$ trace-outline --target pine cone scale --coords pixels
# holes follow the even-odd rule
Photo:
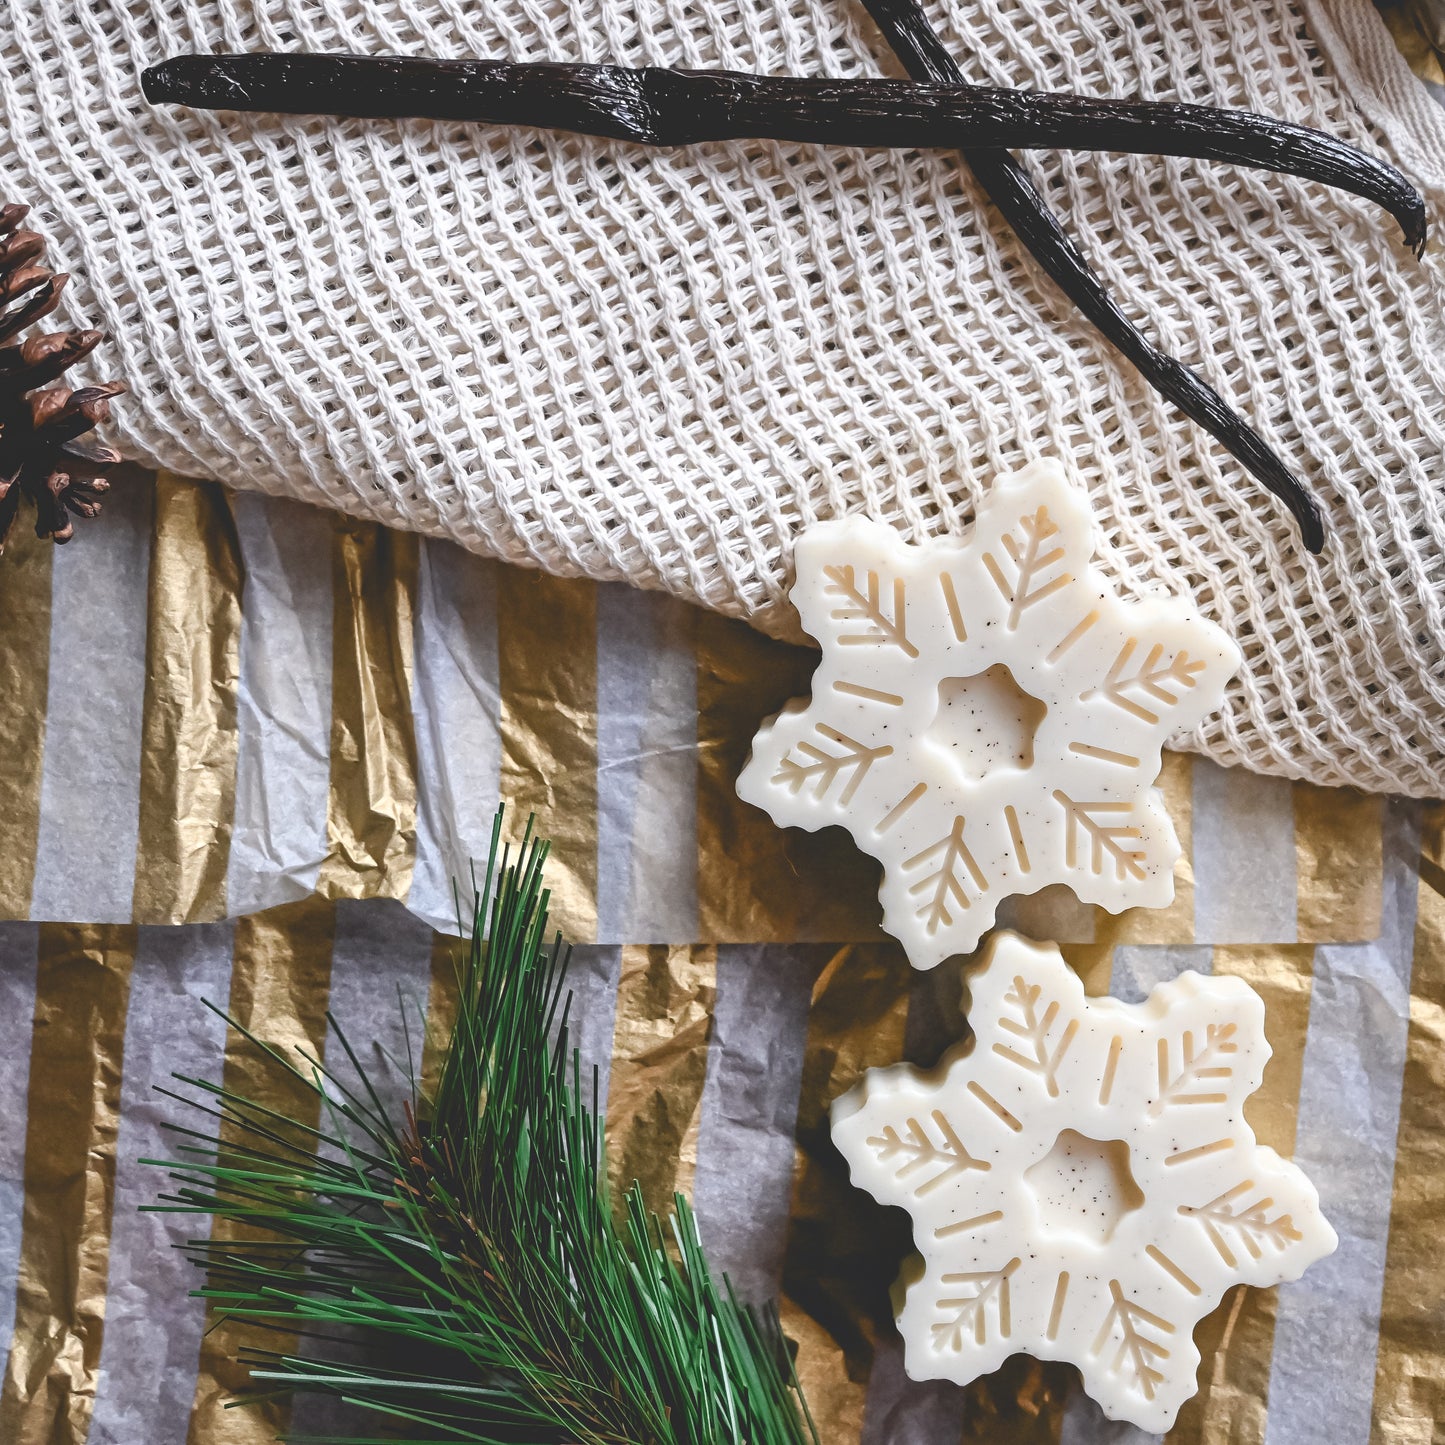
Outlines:
[[[64,544],[74,533],[72,517],[93,518],[101,509],[101,497],[110,487],[103,474],[119,463],[120,455],[88,434],[108,419],[111,399],[126,390],[123,383],[106,383],[75,388],[55,384],[69,369],[90,356],[105,337],[92,329],[53,332],[15,342],[19,335],[55,309],[68,277],[44,266],[45,239],[37,232],[21,228],[30,211],[22,205],[0,205],[0,551],[18,514],[22,497],[36,508],[36,534]]]
[[[27,339],[22,345],[0,349],[0,381],[16,386],[40,387],[48,384],[90,354],[105,339],[102,331],[84,331],[52,333]]]
[[[37,431],[48,426],[69,407],[73,394],[66,388],[52,388],[32,393],[23,399],[23,405],[29,413],[30,427]]]
[[[11,234],[0,245],[0,266],[18,266],[30,261],[38,259],[44,252],[45,244],[43,237],[38,233],[31,231],[19,231]]]
[[[43,422],[43,434],[48,443],[58,444],[75,439],[108,420],[111,398],[125,389],[123,385],[115,384],[104,388],[90,388],[73,393],[61,408]]]
[[[36,292],[26,304],[15,311],[0,316],[0,343],[8,343],[17,335],[53,311],[58,304],[60,295],[68,278],[64,276],[55,276],[50,279],[43,288]]]
[[[0,303],[7,304],[47,283],[52,277],[52,273],[42,266],[22,266],[6,272],[0,278]]]
[[[66,441],[61,449],[66,469],[74,475],[97,476],[104,470],[112,469],[121,464],[123,458],[118,451],[97,441],[93,437],[83,436]]]

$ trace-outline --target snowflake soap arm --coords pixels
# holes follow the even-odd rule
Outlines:
[[[920,968],[975,948],[1004,898],[1064,882],[1082,899],[1112,910],[1169,903],[1179,845],[1154,783],[1167,736],[1198,724],[1218,703],[1240,655],[1226,636],[1179,598],[1121,599],[1093,563],[1094,527],[1083,496],[1055,463],[1039,463],[994,485],[967,537],[911,546],[885,525],[855,517],[817,524],[798,541],[793,599],[806,629],[824,650],[809,699],[796,701],[760,728],[737,790],[784,826],[842,826],[883,865],[884,922]]]
[[[902,1272],[899,1323],[909,1375],[968,1383],[1018,1351],[1073,1362],[1107,1415],[1152,1431],[1166,1431],[1196,1386],[1195,1326],[1233,1284],[1271,1285],[1296,1278],[1338,1242],[1304,1173],[1256,1140],[1243,1115],[1269,1055],[1261,1000],[1242,980],[1185,973],[1137,1005],[1087,997],[1056,949],[998,934],[968,981],[972,1038],[928,1072],[903,1065],[874,1071],[833,1105],[833,1136],[858,1186],[912,1214],[917,1255]]]

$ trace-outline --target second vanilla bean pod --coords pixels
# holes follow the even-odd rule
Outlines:
[[[1163,352],[1123,313],[1081,251],[1068,236],[1021,164],[1004,150],[965,150],[964,160],[1018,238],[1074,305],[1159,393],[1215,439],[1286,506],[1298,524],[1304,547],[1315,555],[1323,550],[1324,526],[1318,502],[1248,422],[1188,366]],[[962,82],[962,71],[936,35],[917,0],[863,0],[871,16],[909,74],[920,80]]]

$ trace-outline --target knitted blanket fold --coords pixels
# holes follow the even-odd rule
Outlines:
[[[1125,307],[1165,348],[1201,369],[1319,494],[1332,531],[1321,559],[1304,555],[1288,517],[1226,454],[1165,404],[1080,320],[989,210],[956,154],[835,150],[753,141],[660,152],[579,137],[448,124],[217,115],[149,108],[139,93],[140,69],[176,51],[275,48],[613,62],[840,76],[900,72],[853,0],[619,4],[604,0],[268,0],[18,0],[0,11],[0,167],[7,196],[35,205],[57,262],[76,273],[60,315],[111,332],[110,370],[132,382],[115,431],[124,449],[158,466],[339,508],[522,564],[666,590],[783,635],[797,635],[785,597],[793,541],[811,519],[862,510],[915,539],[965,528],[992,477],[1042,455],[1063,458],[1101,516],[1103,565],[1126,592],[1185,590],[1235,637],[1247,659],[1222,712],[1181,743],[1222,762],[1324,783],[1419,795],[1445,794],[1445,113],[1409,73],[1367,0],[934,0],[932,16],[970,81],[1248,107],[1322,128],[1395,161],[1427,195],[1435,238],[1418,263],[1386,218],[1365,203],[1294,179],[1176,159],[1038,154],[1025,162]]]

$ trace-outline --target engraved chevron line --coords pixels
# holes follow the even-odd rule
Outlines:
[[[1159,1095],[1149,1106],[1149,1113],[1156,1118],[1169,1106],[1227,1103],[1228,1094],[1216,1086],[1222,1081],[1232,1080],[1233,1067],[1221,1061],[1223,1057],[1236,1053],[1238,1047],[1234,1039],[1236,1024],[1229,1022],[1224,1024],[1207,1023],[1204,1047],[1196,1054],[1193,1030],[1184,1030],[1180,1041],[1181,1067],[1177,1074],[1170,1076],[1169,1040],[1162,1035],[1157,1042]],[[1200,1089],[1195,1085],[1217,1085]]]
[[[1128,801],[1107,801],[1077,802],[1057,788],[1052,795],[1063,809],[1066,817],[1065,862],[1069,868],[1078,867],[1078,841],[1081,831],[1090,843],[1089,872],[1102,873],[1106,856],[1114,861],[1117,878],[1129,876],[1142,880],[1147,876],[1142,861],[1148,856],[1142,847],[1125,846],[1142,837],[1142,830],[1136,823],[1109,824],[1094,815],[1131,814],[1134,804]]]
[[[1099,1355],[1115,1326],[1119,1326],[1122,1336],[1119,1348],[1108,1368],[1116,1374],[1127,1364],[1132,1368],[1132,1383],[1140,1389],[1146,1400],[1153,1400],[1157,1386],[1166,1378],[1153,1362],[1169,1358],[1171,1351],[1166,1345],[1144,1333],[1145,1327],[1157,1334],[1171,1335],[1176,1331],[1173,1324],[1136,1303],[1125,1298],[1118,1281],[1111,1278],[1109,1285],[1113,1303],[1092,1347],[1092,1354]]]
[[[984,551],[983,564],[1009,608],[1006,621],[1007,631],[1015,630],[1024,611],[1066,586],[1073,580],[1071,572],[1059,572],[1047,581],[1039,580],[1042,575],[1062,562],[1067,554],[1062,546],[1041,553],[1043,545],[1059,535],[1059,529],[1049,516],[1046,506],[1041,505],[1033,514],[1026,513],[1019,519],[1016,532],[1005,533],[1001,538],[1001,548],[1012,568],[1012,582],[1005,577],[1003,565],[991,551]]]
[[[895,1181],[904,1182],[920,1171],[936,1165],[938,1170],[913,1188],[914,1196],[922,1197],[966,1170],[988,1171],[991,1167],[988,1162],[976,1159],[970,1154],[941,1110],[934,1110],[931,1117],[940,1137],[936,1144],[930,1136],[926,1127],[916,1118],[906,1120],[906,1135],[901,1136],[892,1125],[885,1127],[880,1135],[870,1137],[865,1141],[875,1149],[878,1162],[888,1164],[902,1158],[902,1162],[894,1172]]]
[[[1253,1180],[1247,1179],[1205,1205],[1194,1207],[1180,1205],[1179,1214],[1198,1219],[1210,1240],[1228,1267],[1235,1268],[1238,1262],[1220,1230],[1229,1230],[1236,1236],[1253,1259],[1260,1259],[1265,1242],[1281,1251],[1304,1237],[1288,1213],[1269,1218],[1268,1213],[1275,1200],[1265,1195],[1247,1205],[1231,1208],[1234,1203],[1256,1187]]]
[[[1026,1042],[1034,1050],[1031,1058],[1010,1046],[996,1042],[991,1046],[994,1053],[1042,1077],[1050,1097],[1057,1097],[1059,1091],[1056,1074],[1057,1068],[1078,1030],[1079,1020],[1070,1018],[1055,1046],[1050,1050],[1047,1040],[1061,1009],[1057,1000],[1050,1000],[1041,1015],[1037,1007],[1043,988],[1038,984],[1028,985],[1021,975],[1015,975],[1010,991],[1003,998],[1003,1004],[1020,1012],[1022,1024],[1005,1016],[996,1020],[1000,1029]]]
[[[834,620],[845,622],[861,621],[872,625],[863,631],[839,634],[838,642],[843,645],[896,645],[910,658],[919,657],[918,649],[907,637],[905,624],[906,592],[904,578],[898,577],[892,581],[892,616],[888,614],[882,599],[882,588],[877,570],[867,571],[866,588],[860,588],[855,581],[855,569],[851,566],[838,565],[824,568],[824,576],[829,580],[823,595],[842,598],[842,604],[831,613]]]
[[[974,1294],[938,1299],[936,1308],[941,1312],[956,1311],[951,1319],[934,1323],[932,1330],[935,1348],[959,1351],[963,1348],[965,1328],[971,1327],[975,1343],[981,1346],[987,1342],[987,1308],[991,1300],[996,1302],[1000,1338],[1008,1338],[1011,1333],[1011,1315],[1009,1293],[1009,1279],[1022,1262],[1016,1257],[1000,1270],[963,1273],[947,1273],[942,1276],[943,1285],[976,1286]]]
[[[1099,694],[1124,711],[1151,726],[1159,723],[1161,714],[1144,705],[1140,697],[1165,708],[1177,705],[1184,692],[1196,686],[1199,674],[1208,666],[1204,660],[1190,660],[1188,652],[1182,648],[1165,666],[1158,665],[1165,651],[1163,644],[1153,644],[1143,661],[1132,674],[1125,671],[1138,644],[1138,640],[1130,637],[1123,645],[1104,683],[1098,689],[1091,689],[1082,695],[1083,702]]]
[[[794,796],[809,782],[814,782],[813,797],[821,801],[836,781],[851,768],[851,773],[836,801],[841,806],[849,802],[874,762],[892,754],[893,748],[887,745],[871,747],[847,736],[827,724],[817,723],[816,732],[844,750],[839,753],[829,753],[807,739],[797,744],[797,751],[810,761],[804,762],[795,758],[791,749],[780,761],[772,782],[786,786]]]
[[[967,910],[972,901],[964,889],[963,874],[964,869],[980,894],[987,888],[987,880],[964,841],[965,819],[956,815],[951,832],[903,863],[904,870],[912,870],[940,857],[937,869],[913,884],[908,891],[911,896],[927,895],[915,911],[916,916],[923,919],[930,936],[941,927],[950,927],[955,920],[950,903]]]

